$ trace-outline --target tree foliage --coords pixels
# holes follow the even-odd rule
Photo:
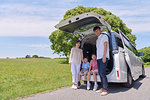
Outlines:
[[[131,32],[132,30],[127,27],[125,23],[123,23],[123,21],[121,19],[110,12],[105,10],[101,8],[92,7],[88,7],[78,6],[78,7],[68,10],[65,14],[63,19],[61,21],[65,20],[73,16],[74,16],[88,12],[92,12],[100,14],[111,26],[113,31],[119,32],[118,31],[119,28],[123,33],[125,33],[131,42],[135,45],[135,41],[136,39],[135,35],[131,34]],[[70,51],[70,50],[75,44],[75,40],[76,40],[81,36],[75,35],[74,35],[71,33],[64,32],[60,30],[57,30],[53,32],[52,33],[49,37],[50,41],[52,42],[51,49],[54,50],[54,53],[61,54],[66,56],[69,55]]]
[[[25,58],[31,58],[31,56],[30,55],[26,55]]]
[[[146,47],[137,51],[145,53],[144,54],[144,56],[141,56],[142,60],[146,63],[146,62],[150,62],[150,47]]]
[[[64,32],[60,30],[57,30],[53,32],[52,33],[49,37],[51,42],[52,42],[51,49],[54,50],[54,53],[60,54],[64,56],[66,56],[70,54],[70,51],[73,46],[75,46],[75,42],[80,36],[79,35],[75,35],[67,32]],[[60,53],[64,52],[63,53],[63,54]]]
[[[32,58],[38,58],[38,55],[33,55]]]

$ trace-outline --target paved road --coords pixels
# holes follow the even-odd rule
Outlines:
[[[106,96],[102,96],[98,93],[95,92],[91,90],[89,91],[85,90],[85,87],[80,88],[82,89],[74,90],[70,88],[71,87],[61,89],[48,93],[41,94],[33,96],[34,97],[29,97],[21,99],[22,100],[150,100],[150,67],[148,68],[146,68],[146,78],[143,79],[141,78],[134,82],[134,84],[133,88],[130,89],[122,87],[122,85],[120,84],[109,84],[110,94],[109,94]]]

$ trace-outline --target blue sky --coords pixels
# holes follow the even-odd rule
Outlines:
[[[68,9],[71,9],[80,5],[82,5],[86,7],[94,7],[103,8],[106,10],[110,11],[114,14],[121,18],[126,24],[128,27],[132,29],[132,34],[135,34],[137,38],[136,42],[137,46],[137,50],[138,49],[145,47],[150,46],[150,1],[148,0],[57,0],[53,1],[49,0],[0,0],[0,58],[4,58],[8,57],[12,58],[19,57],[23,57],[28,54],[32,55],[36,54],[40,56],[50,57],[54,58],[55,57],[60,57],[56,54],[53,54],[53,52],[50,48],[51,43],[50,42],[48,38],[51,33],[55,30],[57,30],[53,27],[63,18],[63,16]]]

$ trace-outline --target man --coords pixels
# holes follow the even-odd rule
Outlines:
[[[96,40],[97,54],[97,59],[98,71],[100,76],[102,88],[99,90],[95,92],[100,92],[102,96],[107,95],[108,93],[108,83],[106,75],[106,67],[108,62],[109,56],[109,45],[108,36],[104,34],[101,34],[101,28],[99,26],[95,26],[93,29],[94,32],[97,37],[98,35],[98,39]]]

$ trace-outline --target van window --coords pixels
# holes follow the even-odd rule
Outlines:
[[[123,48],[122,40],[118,37],[116,37],[117,43],[118,46]]]
[[[132,46],[133,53],[138,56],[138,52],[134,46]]]
[[[124,42],[126,47],[130,50],[132,51],[132,47],[129,41],[123,37]]]
[[[115,32],[110,32],[110,36],[111,34],[110,39],[112,46],[111,44],[112,50],[118,50],[118,48],[116,40],[114,33]]]

